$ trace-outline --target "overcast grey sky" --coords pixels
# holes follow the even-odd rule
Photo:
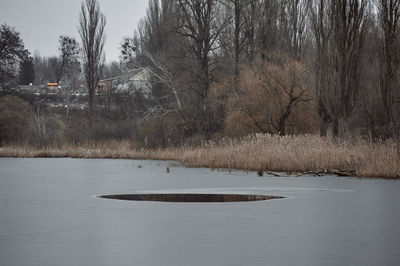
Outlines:
[[[0,24],[6,23],[11,26],[15,27],[17,31],[21,33],[26,48],[30,50],[33,55],[36,48],[42,56],[49,56],[57,54],[58,35],[69,35],[74,36],[80,40],[77,28],[81,4],[82,0],[0,0]],[[118,60],[119,52],[119,47],[123,36],[132,36],[140,19],[145,16],[147,4],[148,0],[99,0],[101,11],[107,18],[106,31],[107,36],[105,46],[106,60],[109,62],[113,60]]]

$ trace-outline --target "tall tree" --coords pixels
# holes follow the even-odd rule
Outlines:
[[[239,76],[240,55],[241,51],[241,35],[240,37],[241,30],[243,23],[242,21],[243,17],[242,11],[243,7],[243,1],[239,0],[231,0],[233,1],[234,9],[234,72],[235,80],[237,80]]]
[[[123,37],[120,48],[120,54],[121,52],[120,58],[125,68],[130,69],[134,68],[136,56],[136,53],[138,48],[136,43],[134,37]]]
[[[93,99],[95,94],[95,90],[98,84],[100,73],[101,64],[105,39],[105,34],[104,30],[106,23],[106,18],[100,11],[100,7],[97,0],[86,0],[82,3],[78,29],[82,40],[83,58],[83,65],[85,77],[87,83],[89,98],[88,109],[89,107],[89,115],[93,115]]]
[[[307,39],[307,25],[309,10],[310,10],[311,0],[287,0],[283,1],[284,5],[284,12],[283,16],[285,16],[287,21],[287,28],[282,30],[287,31],[287,40],[289,48],[289,53],[294,59],[299,60],[302,54],[305,43]]]
[[[8,87],[12,83],[16,76],[16,69],[18,69],[18,63],[25,59],[30,53],[26,50],[25,51],[24,45],[19,33],[15,29],[11,27],[6,24],[0,25],[0,88],[4,89]]]
[[[71,90],[75,89],[80,81],[81,64],[79,60],[80,51],[80,47],[78,41],[73,37],[62,35],[59,38],[59,44],[58,48],[59,52],[59,57],[57,61],[56,76],[56,82],[61,83],[66,93],[66,100],[65,98],[67,108],[66,109],[67,119],[69,118],[70,98]]]
[[[190,43],[190,48],[197,63],[198,70],[193,71],[198,88],[197,93],[200,105],[200,127],[207,137],[210,137],[211,132],[210,109],[209,103],[207,100],[211,81],[210,66],[210,53],[216,49],[217,40],[219,36],[229,19],[225,20],[218,20],[219,3],[215,0],[179,0],[179,5],[181,20],[181,24],[176,33],[189,39]]]
[[[381,37],[382,43],[380,57],[380,88],[382,103],[385,113],[385,123],[389,130],[393,134],[394,124],[393,126],[395,116],[393,110],[399,80],[398,76],[398,72],[400,69],[400,41],[399,37],[400,17],[400,0],[377,0],[376,5],[378,9],[378,12],[381,29]]]
[[[59,45],[58,47],[60,59],[59,65],[57,69],[57,78],[56,82],[58,83],[62,80],[65,73],[68,69],[69,68],[75,66],[78,61],[80,50],[78,41],[73,37],[63,35],[59,37]]]
[[[330,104],[328,94],[333,89],[329,88],[332,86],[331,76],[331,65],[329,53],[332,33],[332,26],[330,12],[331,0],[318,0],[313,3],[311,11],[311,24],[314,37],[316,53],[315,62],[315,75],[318,113],[320,120],[320,136],[327,136],[327,131],[333,115],[330,108]]]
[[[20,64],[19,79],[19,83],[22,85],[29,85],[29,84],[34,82],[35,78],[34,65],[33,61],[33,57],[29,56],[27,56]]]
[[[327,123],[332,123],[333,136],[343,136],[348,128],[349,119],[353,113],[359,95],[360,87],[360,62],[364,39],[367,27],[368,15],[368,2],[365,0],[319,0],[313,5],[312,16],[312,24],[317,50],[316,71],[317,83],[318,107],[321,120],[321,135],[326,134],[326,129]]]
[[[364,39],[367,27],[368,4],[367,0],[332,0],[332,5],[333,33],[333,45],[334,49],[332,53],[335,63],[334,70],[334,74],[336,78],[336,86],[334,104],[336,105],[335,112],[335,117],[333,127],[333,134],[337,136],[343,136],[348,128],[348,121],[353,112],[360,88],[360,62]]]

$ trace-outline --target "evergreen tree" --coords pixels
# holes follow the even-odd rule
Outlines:
[[[28,56],[20,63],[19,82],[22,85],[27,85],[34,82],[35,78],[34,66],[33,62],[33,58],[34,57]]]

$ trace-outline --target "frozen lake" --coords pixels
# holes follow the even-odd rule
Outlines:
[[[185,266],[196,265],[400,265],[400,181],[371,179],[363,180],[333,176],[321,177],[258,177],[255,172],[227,171],[215,171],[170,166],[170,174],[165,171],[170,162],[150,161],[56,159],[16,159],[2,158],[0,162],[0,266],[69,265],[158,265]],[[283,196],[288,198],[264,201],[220,203],[177,203],[125,201],[97,198],[96,196],[107,194],[123,194],[145,192],[219,193],[241,193]]]

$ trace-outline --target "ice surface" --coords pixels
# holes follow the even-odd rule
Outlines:
[[[16,159],[2,158],[0,162],[0,265],[147,265],[353,265],[397,265],[400,260],[400,182],[375,179],[360,179],[329,176],[323,177],[259,177],[255,172],[227,171],[214,171],[171,166],[170,162],[150,161],[55,159]],[[218,203],[178,203],[121,201],[101,199],[96,196],[107,194],[122,194],[148,191],[227,193],[267,194],[288,197],[279,200],[248,202]],[[171,173],[165,172],[168,165]]]

